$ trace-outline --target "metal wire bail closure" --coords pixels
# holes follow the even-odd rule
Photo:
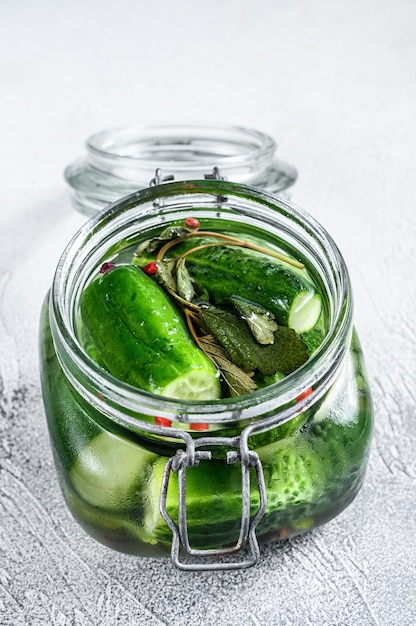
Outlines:
[[[174,180],[174,175],[171,174],[163,175],[162,170],[159,166],[155,171],[155,175],[149,182],[149,187],[157,186],[167,182],[170,182]],[[214,166],[211,173],[204,174],[204,180],[212,180],[225,181],[227,180],[225,176],[223,176],[221,172],[217,166]],[[153,202],[154,208],[159,208],[163,205],[163,201],[159,198]],[[217,197],[218,202],[225,202],[226,198],[222,196]]]
[[[193,442],[186,450],[179,449],[166,463],[162,483],[160,498],[160,512],[173,534],[171,553],[172,562],[180,570],[210,570],[241,569],[251,567],[259,561],[260,553],[258,542],[255,532],[256,527],[263,516],[266,508],[266,492],[262,466],[257,453],[248,449],[246,441],[238,438],[223,438],[205,437]],[[238,448],[227,452],[227,464],[240,462],[241,466],[242,490],[242,513],[239,537],[235,545],[227,548],[198,550],[191,547],[189,541],[187,525],[186,500],[186,468],[198,466],[201,460],[209,461],[212,457],[211,452],[206,450],[196,450],[195,447],[224,446]],[[178,474],[178,526],[168,513],[166,507],[167,495],[171,471]],[[259,508],[250,520],[250,467],[255,469],[260,501]],[[227,556],[240,555],[247,547],[251,552],[248,557],[238,560],[230,560]],[[180,561],[180,551],[187,557],[191,557],[192,561]],[[208,559],[218,559],[212,561]]]

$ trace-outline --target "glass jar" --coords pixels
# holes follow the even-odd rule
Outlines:
[[[85,157],[69,165],[65,171],[65,177],[72,190],[71,197],[74,208],[87,215],[91,215],[124,196],[146,187],[154,180],[156,170],[160,170],[160,178],[180,180],[201,179],[215,176],[217,169],[228,180],[262,188],[274,193],[286,193],[296,180],[297,173],[294,167],[275,157],[276,147],[275,141],[269,136],[256,130],[237,126],[193,124],[157,124],[141,126],[136,125],[99,132],[91,136],[86,143],[87,153]]]
[[[42,313],[40,344],[43,395],[53,451],[62,492],[74,517],[91,536],[113,549],[140,556],[163,557],[170,554],[175,565],[182,569],[246,568],[259,560],[259,543],[281,540],[312,529],[332,519],[351,503],[361,486],[367,464],[372,428],[372,405],[359,341],[353,327],[351,287],[344,261],[331,237],[311,216],[288,201],[258,189],[221,181],[172,182],[131,194],[88,221],[72,239],[61,258]],[[190,215],[212,228],[220,223],[221,229],[262,240],[265,246],[278,244],[288,255],[302,260],[322,297],[327,330],[324,340],[303,365],[279,381],[242,396],[206,401],[181,401],[154,395],[116,380],[88,356],[76,336],[80,294],[102,263],[117,259],[127,263],[138,242],[168,226],[180,224]]]

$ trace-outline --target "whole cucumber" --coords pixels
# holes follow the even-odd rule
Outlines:
[[[321,296],[316,291],[311,281],[298,270],[294,270],[287,265],[264,255],[254,254],[242,248],[221,246],[198,250],[186,257],[187,268],[194,280],[207,289],[216,303],[234,294],[261,305],[273,314],[278,324],[289,326],[299,333],[307,332],[316,325],[320,317],[322,307]]]
[[[220,382],[215,366],[196,345],[188,332],[182,316],[163,289],[151,278],[139,269],[130,265],[122,265],[114,268],[95,279],[84,289],[80,301],[81,328],[79,336],[88,335],[88,349],[91,357],[118,379],[141,389],[172,398],[203,400],[215,399],[221,396]]]
[[[300,334],[310,331],[321,321],[322,299],[304,270],[295,269],[289,265],[264,254],[254,253],[245,248],[221,245],[219,246],[202,248],[186,256],[186,266],[194,281],[209,292],[212,302],[216,303],[230,296],[239,296],[262,306],[274,314],[277,324],[288,326]],[[197,240],[191,239],[180,243],[167,252],[167,258],[179,256],[192,248],[212,243],[216,239],[202,238]],[[138,257],[133,258],[133,265],[143,266],[154,259],[155,255],[143,253]]]

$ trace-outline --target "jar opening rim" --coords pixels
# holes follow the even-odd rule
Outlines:
[[[226,167],[272,155],[276,149],[276,143],[272,137],[260,131],[246,127],[222,124],[184,123],[169,124],[156,123],[150,124],[124,126],[95,133],[88,138],[86,143],[89,151],[99,156],[138,164],[142,162],[151,167],[163,166],[164,162],[174,169],[189,168],[200,168],[202,163],[210,164],[215,160],[214,165]],[[191,157],[193,150],[195,154]]]
[[[351,331],[352,303],[346,296],[349,291],[349,279],[342,256],[331,237],[315,219],[297,206],[285,199],[252,187],[220,181],[186,181],[165,184],[149,188],[132,194],[113,204],[99,215],[93,217],[75,234],[65,250],[58,265],[53,284],[51,303],[51,328],[58,345],[57,354],[61,348],[69,354],[71,363],[81,370],[86,380],[98,390],[103,383],[106,391],[117,397],[119,402],[132,410],[139,400],[146,406],[138,413],[159,414],[163,417],[173,414],[181,416],[179,421],[206,421],[214,423],[235,421],[237,412],[240,420],[271,409],[271,403],[276,405],[276,398],[271,392],[280,392],[277,401],[283,404],[293,397],[296,379],[299,393],[330,375],[328,364],[330,360],[338,367],[346,351],[346,338]],[[337,317],[322,345],[300,368],[279,382],[238,398],[225,398],[207,402],[181,401],[149,393],[120,382],[102,369],[90,359],[80,345],[70,324],[71,314],[66,310],[69,300],[64,290],[66,285],[65,277],[79,258],[79,251],[86,242],[90,245],[101,227],[111,225],[117,218],[132,209],[138,210],[145,206],[152,207],[155,200],[160,199],[164,201],[186,194],[189,205],[197,194],[219,198],[219,194],[227,194],[242,202],[248,198],[256,203],[257,211],[267,214],[271,221],[280,214],[305,224],[305,232],[312,233],[323,241],[322,250],[332,256],[332,262],[340,268],[339,299]],[[142,217],[152,215],[151,207],[147,215],[143,209]],[[300,410],[306,403],[299,403]],[[162,402],[165,409],[159,410]]]

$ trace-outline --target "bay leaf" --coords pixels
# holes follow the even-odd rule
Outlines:
[[[226,351],[212,335],[205,335],[199,339],[200,346],[220,371],[224,380],[228,387],[231,396],[235,397],[253,392],[257,387],[252,377],[255,372],[247,373],[233,363],[230,359]]]
[[[191,303],[195,295],[195,291],[191,277],[186,267],[184,258],[176,265],[176,273],[177,291],[180,296]]]
[[[155,277],[158,282],[165,287],[175,292],[177,291],[177,283],[174,271],[175,267],[175,259],[168,259],[170,260],[158,261],[157,266],[157,271]]]

